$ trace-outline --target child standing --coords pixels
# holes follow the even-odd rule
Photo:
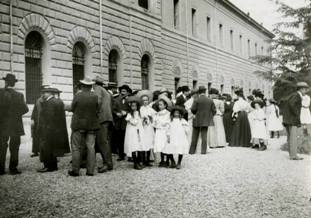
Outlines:
[[[142,101],[142,105],[140,109],[140,113],[142,120],[143,129],[142,134],[142,144],[143,148],[142,155],[142,161],[145,166],[152,166],[150,162],[151,149],[153,149],[154,145],[154,137],[155,131],[154,133],[154,128],[152,125],[154,117],[156,113],[156,112],[149,103],[152,101],[152,93],[148,90],[143,90],[138,93],[138,95]]]
[[[163,152],[167,154],[169,159],[171,163],[170,168],[174,168],[179,169],[181,168],[181,162],[184,154],[188,154],[189,150],[190,144],[188,140],[189,130],[189,125],[187,121],[183,118],[184,113],[184,109],[180,106],[176,106],[172,108],[171,113],[171,119],[170,126],[167,133],[168,141],[167,145],[164,147]],[[174,154],[178,154],[178,162],[176,166],[176,164],[173,156]]]
[[[132,157],[133,159],[134,165],[134,169],[140,170],[143,168],[139,160],[139,152],[142,151],[142,146],[141,135],[143,130],[142,121],[139,110],[140,110],[140,100],[139,98],[135,96],[131,96],[127,100],[130,106],[130,111],[127,115],[125,120],[127,121],[125,137],[124,150],[128,157]]]
[[[264,104],[263,101],[259,100],[254,100],[251,104],[251,106],[255,109],[251,112],[252,116],[251,115],[252,123],[252,144],[253,144],[252,148],[258,148],[258,150],[263,151],[267,149],[267,146],[265,145],[265,141],[267,141],[267,134],[265,122],[266,118],[264,110],[262,108]]]
[[[164,156],[163,150],[167,143],[167,131],[169,127],[170,121],[170,113],[167,109],[167,108],[172,106],[170,99],[163,95],[161,95],[158,100],[157,102],[159,110],[160,111],[156,113],[154,120],[153,125],[156,130],[155,132],[154,143],[154,152],[161,152],[161,162],[159,163],[159,167],[164,167],[168,166],[168,158],[166,162],[164,162]]]

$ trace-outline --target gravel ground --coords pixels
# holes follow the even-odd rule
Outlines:
[[[288,153],[280,150],[280,146],[285,140],[284,136],[281,140],[273,140],[268,150],[263,153],[246,148],[227,148],[211,150],[207,155],[195,155],[186,157],[181,170],[154,167],[138,171],[132,169],[132,164],[127,162],[116,163],[114,171],[92,177],[81,176],[75,179],[66,175],[69,166],[70,156],[60,159],[58,172],[39,174],[35,171],[40,165],[37,158],[29,158],[30,151],[29,146],[23,146],[20,155],[20,168],[24,174],[17,176],[4,175],[0,177],[0,217],[157,217],[237,217],[241,218],[256,217],[277,217],[281,218],[292,217],[296,218],[305,217],[311,217],[311,156],[302,155],[305,160],[296,162],[288,160]],[[85,175],[85,169],[81,172]]]

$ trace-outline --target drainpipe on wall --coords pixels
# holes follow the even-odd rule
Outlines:
[[[11,0],[10,3],[10,68],[12,75],[14,70],[13,69],[13,18],[12,9],[13,5],[12,7],[13,2]]]
[[[133,47],[132,36],[132,12],[130,7],[129,9],[129,32],[130,48],[130,86],[132,86],[132,51],[133,53],[132,49]]]
[[[215,57],[216,55],[215,64],[215,75],[218,75],[218,52],[217,41],[217,37],[215,37]],[[214,19],[216,19],[217,9],[216,10],[217,4],[217,0],[215,0],[214,13]],[[215,28],[213,29],[218,30],[218,28],[216,22],[215,23]],[[211,83],[214,81],[210,81]]]
[[[102,55],[103,50],[103,46],[102,39],[103,41],[102,25],[102,0],[99,1],[100,5],[99,9],[100,21],[99,23],[100,27],[100,73],[103,74],[103,53]]]
[[[186,0],[186,40],[187,56],[187,85],[189,85],[189,40],[188,25],[188,9],[189,11],[188,4],[188,0]]]

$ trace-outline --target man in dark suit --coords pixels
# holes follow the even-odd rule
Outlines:
[[[28,112],[28,108],[24,100],[23,94],[16,91],[13,88],[18,80],[16,79],[15,75],[11,74],[7,74],[5,78],[3,78],[5,81],[5,86],[4,95],[6,99],[5,103],[7,106],[6,116],[0,115],[3,117],[0,135],[0,175],[5,174],[5,162],[7,150],[9,146],[11,156],[10,157],[10,164],[9,166],[10,174],[14,175],[22,173],[17,169],[18,163],[18,158],[19,148],[21,141],[21,136],[24,135],[24,130],[23,125],[22,116]]]
[[[93,176],[95,167],[95,144],[96,132],[100,127],[98,117],[99,106],[98,101],[98,97],[91,90],[94,83],[90,78],[86,77],[86,78],[80,81],[81,87],[81,91],[76,94],[73,100],[71,108],[73,114],[71,126],[72,132],[71,140],[72,146],[72,170],[67,171],[70,176],[79,176],[81,156],[81,152],[83,151],[86,145],[87,153],[87,169],[86,176]]]
[[[99,115],[100,128],[97,132],[96,137],[96,146],[100,153],[102,157],[103,161],[103,167],[98,168],[98,172],[101,173],[105,172],[108,170],[112,170],[113,168],[112,156],[110,143],[109,142],[109,129],[110,129],[113,122],[112,111],[112,97],[110,93],[104,88],[103,89],[104,80],[101,76],[97,76],[95,80],[94,91],[94,92],[97,96],[99,101],[99,110],[98,117]]]
[[[287,97],[281,101],[280,108],[283,115],[283,123],[286,128],[287,134],[287,141],[289,145],[289,155],[291,160],[301,160],[304,158],[299,157],[297,154],[297,134],[298,128],[302,127],[301,126],[300,115],[302,104],[302,96],[306,94],[307,93],[309,89],[309,85],[307,83],[303,82],[298,82],[297,85],[297,92],[295,92]]]
[[[190,90],[188,86],[182,86],[181,89],[181,93],[176,99],[176,104],[174,105],[179,106],[180,106],[184,108],[185,110],[185,105],[184,105],[187,100],[190,93]],[[188,120],[188,114],[186,111],[184,114],[184,119],[187,120]]]
[[[130,109],[128,104],[126,100],[127,98],[132,92],[131,88],[127,85],[124,85],[120,87],[119,88],[120,95],[114,99],[113,112],[115,127],[114,136],[116,145],[117,145],[119,157],[119,158],[116,160],[121,161],[125,159],[124,149],[124,145],[125,131],[127,122],[126,122],[125,118]]]
[[[207,145],[207,135],[208,127],[214,125],[213,122],[213,117],[216,113],[216,109],[212,99],[208,98],[206,95],[206,89],[204,86],[200,86],[198,91],[199,95],[198,99],[194,101],[193,106],[192,104],[191,110],[195,117],[194,116],[193,123],[193,129],[191,145],[189,153],[194,154],[196,150],[199,135],[201,132],[202,145],[202,149],[201,153],[206,155]]]

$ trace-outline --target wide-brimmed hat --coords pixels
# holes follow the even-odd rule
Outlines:
[[[98,83],[102,85],[104,84],[104,78],[102,76],[98,75],[97,75],[93,81],[96,83]]]
[[[160,95],[164,93],[170,94],[170,91],[166,88],[161,88],[160,91]]]
[[[172,107],[172,102],[169,98],[164,95],[160,95],[157,101],[158,103],[161,99],[162,100],[166,103],[168,107]]]
[[[104,86],[108,88],[117,88],[118,87],[116,82],[107,82],[109,83],[105,83]]]
[[[310,88],[310,86],[305,82],[299,82],[296,84],[297,88]]]
[[[120,93],[122,89],[124,89],[128,91],[130,93],[132,93],[132,89],[127,85],[125,84],[123,85],[119,87],[119,89]]]
[[[183,92],[189,92],[190,90],[189,86],[182,86],[181,89]]]
[[[147,96],[150,102],[151,101],[153,100],[153,93],[149,90],[142,90],[138,92],[137,96],[140,98],[145,97],[143,96]]]
[[[134,96],[130,96],[127,98],[127,102],[130,103],[136,102],[136,103],[140,105],[141,103],[141,99],[136,95]]]
[[[54,93],[56,92],[56,89],[55,88],[47,87],[46,87],[40,90],[42,91],[40,92],[45,93],[47,92]]]
[[[175,114],[174,113],[174,111],[179,111],[182,116],[184,116],[182,115],[186,112],[184,108],[180,106],[173,106],[171,109],[171,115]]]
[[[80,80],[80,83],[84,85],[90,86],[96,83],[89,77],[86,77],[82,80]]]
[[[52,88],[54,91],[54,93],[62,93],[62,91],[56,88]]]
[[[257,99],[251,102],[251,107],[255,108],[255,104],[259,104],[261,108],[264,106],[264,102],[261,100]]]
[[[18,82],[18,80],[17,80],[15,75],[8,73],[5,77],[1,78],[6,81]]]

